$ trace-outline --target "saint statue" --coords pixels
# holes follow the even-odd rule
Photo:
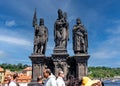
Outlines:
[[[37,54],[44,55],[46,50],[46,47],[48,39],[48,30],[46,26],[44,26],[44,19],[42,18],[40,18],[40,23],[41,24],[37,25],[36,10],[34,15],[33,22],[33,26],[35,30],[34,43],[34,54]]]
[[[54,35],[55,47],[60,47],[66,49],[67,45],[67,41],[69,40],[69,30],[68,32],[69,26],[69,22],[68,24],[66,17],[67,19],[67,14],[65,13],[63,14],[61,9],[59,9],[58,12],[58,18],[55,23],[54,26]]]
[[[83,24],[81,22],[79,18],[77,18],[76,21],[76,25],[74,25],[73,30],[73,49],[75,54],[83,53],[87,53],[88,43],[88,37],[86,29],[85,29]]]

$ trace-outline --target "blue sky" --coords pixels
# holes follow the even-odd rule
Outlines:
[[[8,63],[15,64],[20,63],[27,64],[31,64],[29,57],[33,51],[33,47],[34,29],[32,26],[32,20],[35,8],[37,9],[37,18],[44,18],[45,22],[45,25],[48,27],[49,31],[49,39],[47,45],[46,56],[50,56],[53,52],[54,46],[54,39],[53,35],[54,23],[57,18],[57,11],[60,7],[64,12],[67,12],[69,25],[70,25],[69,31],[70,35],[70,40],[67,47],[69,55],[74,55],[72,48],[72,29],[75,24],[77,18],[79,17],[84,25],[88,32],[88,37],[89,45],[88,52],[90,56],[90,58],[88,61],[88,66],[99,66],[116,67],[120,67],[120,9],[119,11],[120,5],[119,6],[120,1],[118,0],[67,0],[59,0],[61,1],[55,0],[0,0],[0,63]]]

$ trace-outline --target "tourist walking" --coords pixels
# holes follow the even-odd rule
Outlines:
[[[42,76],[38,76],[37,78],[37,82],[38,82],[37,86],[43,86],[43,77]]]
[[[104,86],[104,83],[102,81],[98,80],[92,80],[88,77],[83,77],[81,81],[81,85],[79,86]]]
[[[18,74],[16,72],[13,76],[13,81],[12,79],[8,86],[19,86],[19,84],[17,82]]]
[[[65,86],[65,83],[63,79],[64,77],[64,72],[63,71],[59,71],[57,81],[56,79],[57,86]]]
[[[12,75],[11,74],[7,76],[7,78],[8,84],[7,82],[8,85],[6,86],[10,86],[9,85],[12,79]]]
[[[44,70],[43,73],[43,74],[46,79],[45,84],[44,82],[44,86],[57,86],[56,83],[56,77],[52,74],[50,69],[48,68]]]

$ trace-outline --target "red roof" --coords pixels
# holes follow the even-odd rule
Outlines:
[[[32,71],[32,67],[28,67],[23,70],[25,71]]]
[[[4,69],[0,67],[0,72],[4,72]]]
[[[32,81],[31,80],[31,76],[27,76],[27,74],[19,74],[19,78],[17,80],[18,83],[22,83],[21,82],[23,83]]]

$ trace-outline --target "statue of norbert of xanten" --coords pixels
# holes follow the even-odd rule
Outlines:
[[[69,22],[68,24],[66,17],[67,19],[67,14],[65,13],[63,14],[61,9],[58,9],[58,18],[55,23],[54,26],[54,35],[55,47],[57,48],[61,48],[66,49],[67,45],[67,41],[69,40],[69,30],[68,32],[69,26]]]

